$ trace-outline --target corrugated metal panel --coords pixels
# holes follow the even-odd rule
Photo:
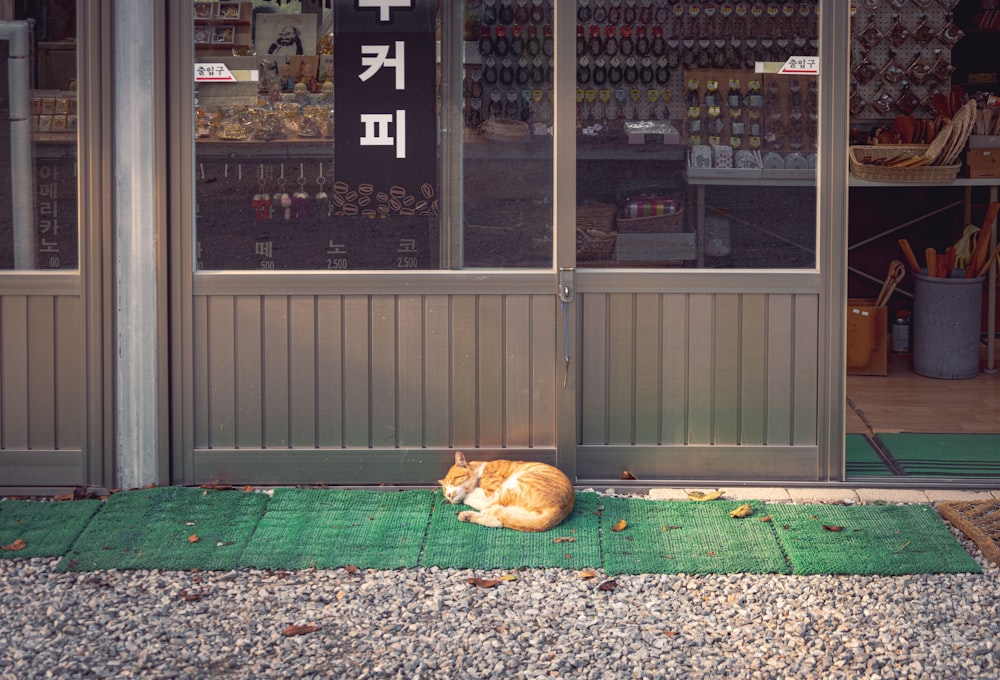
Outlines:
[[[86,434],[85,343],[83,339],[82,301],[79,295],[0,295],[0,485],[18,487],[63,486],[87,484]]]
[[[79,451],[84,448],[86,405],[84,382],[81,300],[76,296],[29,295],[5,295],[0,298],[0,449],[7,451]]]
[[[581,313],[580,412],[579,442],[582,446],[621,445],[762,446],[815,446],[817,439],[818,304],[816,295],[711,293],[669,294],[588,293],[580,296]]]
[[[196,423],[196,449],[342,448],[373,449],[516,448],[551,447],[555,441],[555,304],[552,295],[302,295],[195,296],[195,368],[205,376],[195,381]]]

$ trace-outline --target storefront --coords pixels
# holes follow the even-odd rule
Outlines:
[[[3,488],[207,483],[433,484],[455,452],[551,461],[582,485],[617,480],[836,484],[844,479],[845,308],[847,303],[849,106],[853,14],[839,1],[714,3],[649,0],[286,1],[198,2],[49,2],[14,8],[35,20],[31,93],[34,217],[5,209],[0,283]],[[10,77],[10,173],[17,177],[16,78]],[[939,30],[949,10],[942,3],[923,10]]]

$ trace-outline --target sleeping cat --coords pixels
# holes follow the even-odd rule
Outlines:
[[[462,502],[478,511],[463,511],[458,514],[458,519],[494,528],[505,527],[521,531],[544,531],[559,525],[573,509],[575,497],[572,483],[560,470],[545,463],[503,460],[467,462],[462,452],[455,452],[455,463],[440,482],[445,498],[453,504]]]

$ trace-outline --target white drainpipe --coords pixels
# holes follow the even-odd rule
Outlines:
[[[30,24],[25,21],[0,21],[0,39],[9,41],[8,75],[9,79],[9,105],[11,148],[11,192],[14,238],[14,265],[16,269],[35,269],[36,263],[33,174],[32,155],[30,66]]]

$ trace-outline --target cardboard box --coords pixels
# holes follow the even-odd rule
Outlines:
[[[849,299],[847,311],[847,375],[887,375],[887,353],[888,341],[887,308],[874,306],[874,299]]]
[[[982,148],[977,148],[968,150],[966,160],[968,168],[968,177],[972,179],[981,178],[995,178],[1000,177],[1000,149]]]
[[[968,144],[970,149],[990,148],[991,149],[1000,148],[1000,135],[970,135]]]

